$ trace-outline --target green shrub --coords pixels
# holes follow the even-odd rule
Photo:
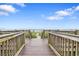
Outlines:
[[[48,38],[48,32],[45,32],[44,34],[44,38]]]
[[[31,32],[31,34],[32,38],[36,38],[37,37],[36,34],[38,33],[34,32]]]
[[[43,32],[45,33],[42,32],[38,34],[42,37],[43,35],[44,38],[48,38],[48,32]]]

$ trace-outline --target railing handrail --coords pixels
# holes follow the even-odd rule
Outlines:
[[[75,37],[79,38],[79,35],[78,35],[67,33],[56,32],[63,35],[65,35]]]
[[[79,43],[79,38],[77,37],[73,37],[66,35],[56,33],[48,32],[51,34],[62,37],[63,38],[70,39],[71,40],[78,41]]]
[[[17,35],[12,36],[8,37],[7,38],[9,39],[6,39],[6,37],[2,39],[0,39],[0,43],[1,42],[8,40],[9,40],[18,36],[24,34],[22,33],[17,33],[19,34],[13,33]]]
[[[0,39],[3,38],[13,35],[17,34],[18,32],[14,33],[6,34],[4,35],[5,34],[1,35],[0,34]]]

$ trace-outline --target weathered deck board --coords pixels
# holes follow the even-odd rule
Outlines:
[[[55,54],[48,46],[48,44],[47,39],[43,40],[44,39],[35,38],[37,39],[32,39],[28,41],[28,45],[27,43],[26,45],[23,49],[19,55],[20,56],[55,56]]]

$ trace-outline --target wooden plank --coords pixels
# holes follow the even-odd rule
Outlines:
[[[19,55],[20,56],[56,56],[56,54],[54,53],[55,52],[51,50],[48,45],[48,40],[47,39],[43,40],[44,39],[36,39],[38,38],[29,40],[25,39],[27,40],[26,43],[27,43]]]

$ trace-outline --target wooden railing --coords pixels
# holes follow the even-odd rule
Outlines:
[[[0,35],[0,39],[3,38],[12,36],[16,34],[18,34],[18,32],[16,33],[4,34]]]
[[[11,56],[18,55],[20,51],[21,51],[24,46],[25,42],[24,32],[19,32],[21,33],[16,33],[8,34],[1,36],[0,37],[0,55],[3,56]]]
[[[53,30],[49,32],[54,32],[65,33],[70,34],[79,35],[79,30],[72,30],[74,31],[70,30]]]
[[[49,37],[48,41],[49,45],[51,48],[56,54],[57,55],[58,55],[61,56],[59,55],[64,56],[79,56],[79,38],[77,37],[70,36],[57,33],[51,33],[50,31],[49,36]]]
[[[65,35],[73,37],[75,37],[79,38],[79,35],[72,34],[68,33],[64,33],[56,32],[59,34]]]

